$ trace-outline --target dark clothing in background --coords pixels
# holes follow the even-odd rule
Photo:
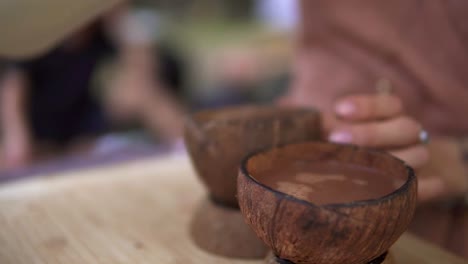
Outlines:
[[[116,49],[102,30],[100,23],[95,23],[85,30],[87,41],[83,46],[73,49],[67,48],[63,45],[59,46],[53,50],[39,57],[25,61],[14,62],[14,65],[26,74],[29,84],[27,106],[27,118],[35,140],[45,142],[63,145],[69,143],[75,138],[93,136],[107,132],[112,127],[98,99],[93,96],[99,88],[94,86],[96,72],[103,62],[116,55]],[[154,74],[159,76],[167,90],[177,98],[181,98],[183,94],[183,62],[176,52],[168,47],[160,46],[154,59],[161,65]]]
[[[160,66],[155,74],[161,81],[171,94],[173,96],[178,99],[183,99],[185,95],[184,83],[185,71],[185,62],[181,55],[178,51],[170,47],[170,45],[162,43],[157,46],[157,58],[155,58]]]
[[[27,114],[33,135],[35,140],[64,144],[69,142],[75,137],[96,135],[103,132],[106,127],[106,123],[103,112],[96,100],[92,95],[91,83],[95,69],[101,60],[113,53],[113,48],[100,29],[94,29],[88,43],[77,49],[67,49],[61,46],[35,59],[16,63],[17,67],[24,71],[29,82]]]

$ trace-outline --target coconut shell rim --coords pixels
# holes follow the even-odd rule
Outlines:
[[[222,107],[206,109],[197,111],[188,115],[189,116],[185,117],[193,122],[186,122],[186,128],[194,125],[201,126],[213,120],[208,120],[206,121],[200,120],[200,116],[205,114],[209,114],[215,112],[225,112],[234,110],[238,110],[250,108],[255,109],[264,109],[280,111],[288,111],[300,114],[320,114],[320,111],[314,108],[308,107],[280,107],[273,104],[245,104],[241,105],[231,106],[226,107]],[[230,120],[238,120],[242,118],[228,118],[223,121]]]
[[[341,147],[351,148],[355,150],[363,150],[376,155],[382,155],[394,160],[405,167],[407,178],[404,184],[403,184],[392,192],[381,197],[373,199],[360,200],[344,203],[334,203],[319,205],[313,203],[296,197],[274,189],[262,183],[256,179],[248,172],[247,165],[250,159],[255,156],[260,154],[264,154],[273,150],[271,147],[253,152],[247,155],[241,162],[239,170],[241,172],[242,176],[247,178],[247,180],[274,194],[293,201],[313,207],[327,209],[349,208],[358,207],[375,206],[394,199],[409,192],[412,184],[417,184],[417,179],[414,171],[412,167],[402,160],[383,151],[359,146],[351,144],[343,144],[320,141],[305,141],[303,142],[286,144],[275,147],[275,150],[296,145],[309,144],[322,144],[333,145]]]

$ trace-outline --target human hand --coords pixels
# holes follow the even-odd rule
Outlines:
[[[420,201],[425,202],[462,195],[468,188],[468,179],[464,173],[463,166],[456,147],[447,141],[436,140],[428,146],[421,141],[420,136],[422,129],[421,124],[405,113],[400,99],[393,95],[373,94],[375,95],[358,95],[348,96],[337,101],[334,114],[336,118],[329,118],[325,121],[327,138],[333,142],[355,144],[387,151],[406,162],[415,169],[418,177],[418,196]]]
[[[335,105],[335,109],[336,120],[327,122],[328,127],[326,132],[330,141],[341,143],[349,143],[388,151],[403,160],[416,169],[423,167],[428,162],[429,154],[427,147],[420,140],[420,134],[422,130],[422,125],[408,115],[404,113],[402,102],[398,97],[391,95],[384,95],[376,94],[374,95],[356,95],[348,96],[339,100]]]

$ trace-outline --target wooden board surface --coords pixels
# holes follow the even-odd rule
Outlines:
[[[56,263],[71,264],[108,263],[155,264],[185,264],[189,263],[212,264],[261,264],[261,261],[234,260],[211,255],[197,248],[190,239],[188,229],[192,214],[197,204],[204,196],[204,190],[197,180],[186,156],[160,158],[115,165],[110,167],[78,171],[42,177],[31,180],[0,186],[0,264],[52,264]],[[392,249],[398,264],[416,264],[420,263],[435,264],[462,264],[467,262],[419,240],[406,233]]]

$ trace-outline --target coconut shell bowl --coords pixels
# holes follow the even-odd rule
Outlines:
[[[320,134],[320,122],[319,113],[313,110],[305,109],[282,109],[271,106],[241,106],[214,110],[207,110],[196,113],[188,118],[185,129],[185,142],[194,167],[201,181],[206,187],[208,192],[207,196],[200,204],[194,215],[190,227],[192,238],[197,245],[208,252],[232,258],[264,258],[267,252],[267,247],[246,224],[239,210],[236,194],[238,169],[243,158],[251,152],[284,144],[318,139]]]
[[[238,197],[240,209],[247,223],[262,241],[273,251],[264,263],[339,264],[394,263],[388,250],[408,227],[415,209],[417,197],[417,182],[412,169],[396,158],[385,153],[352,146],[318,142],[305,142],[291,144],[251,154],[242,162],[238,178]]]

